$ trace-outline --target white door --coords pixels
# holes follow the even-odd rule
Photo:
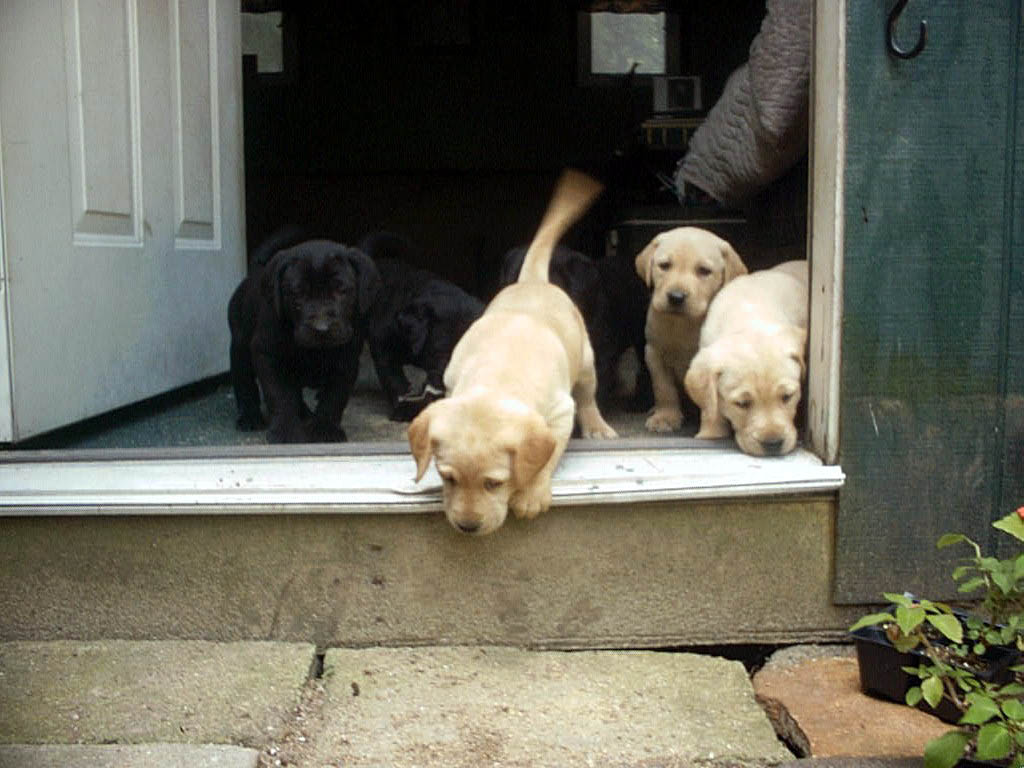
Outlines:
[[[0,341],[0,441],[18,440],[227,370],[227,300],[245,271],[244,236],[240,23],[237,0],[0,0],[0,302],[5,302]]]

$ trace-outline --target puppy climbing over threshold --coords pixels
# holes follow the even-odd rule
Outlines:
[[[417,467],[416,481],[423,477],[433,456],[443,483],[443,505],[448,520],[461,532],[487,534],[501,526],[510,508],[517,517],[533,518],[551,504],[551,478],[571,434],[575,415],[584,438],[615,438],[616,432],[604,421],[595,399],[597,384],[593,353],[583,318],[566,293],[548,281],[548,267],[554,247],[563,234],[601,192],[601,185],[586,175],[570,170],[563,174],[527,254],[517,282],[502,289],[456,345],[443,379],[449,396],[430,405],[409,425],[408,436]]]

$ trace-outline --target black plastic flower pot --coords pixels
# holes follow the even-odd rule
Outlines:
[[[857,653],[861,690],[866,693],[903,703],[908,690],[921,682],[920,678],[905,671],[904,667],[917,667],[923,663],[930,663],[925,653],[917,649],[902,653],[894,647],[880,627],[864,627],[851,633]],[[979,680],[1000,684],[1010,682],[1014,674],[1010,668],[1017,662],[1019,654],[1015,648],[997,646],[989,648],[981,658],[979,667],[971,670]],[[963,713],[944,697],[937,708],[933,708],[923,700],[918,704],[918,708],[949,723],[956,723]]]

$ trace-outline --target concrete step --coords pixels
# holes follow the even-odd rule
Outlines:
[[[607,765],[623,766],[757,766],[782,763],[791,758],[757,703],[746,671],[740,663],[704,655],[642,651],[537,651],[481,646],[327,650],[320,677],[313,647],[297,643],[93,642],[0,643],[0,745],[1,768],[57,764],[74,768],[120,765],[142,768],[178,767],[182,758],[173,745],[195,748],[193,766],[252,766],[250,751],[216,753],[211,745],[230,745],[258,751],[263,766],[431,767]]]
[[[259,752],[253,749],[220,745],[160,744],[141,745],[0,745],[0,768],[258,768]]]
[[[0,743],[57,744],[221,743],[258,747],[283,729],[289,721],[315,661],[313,645],[257,642],[217,643],[194,641],[162,641],[140,642],[114,640],[98,642],[13,642],[0,644]]]

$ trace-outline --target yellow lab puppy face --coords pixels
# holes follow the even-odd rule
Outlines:
[[[410,425],[408,431],[410,446],[417,465],[417,482],[423,476],[433,455],[442,482],[444,511],[449,523],[462,532],[479,535],[490,533],[500,527],[506,518],[512,494],[526,487],[546,464],[555,450],[555,438],[539,415],[516,402],[483,398],[457,398],[437,401],[422,411]]]
[[[801,394],[801,381],[805,371],[804,353],[806,330],[789,326],[773,332],[728,336],[701,350],[692,362],[685,379],[686,391],[701,409],[701,427],[723,418],[732,426],[738,446],[746,453],[759,456],[782,455],[794,450],[797,440],[795,417]]]
[[[709,302],[725,283],[739,275],[747,273],[747,269],[736,252],[728,242],[705,230],[694,227],[681,227],[657,235],[636,257],[635,265],[638,273],[651,291],[651,306],[655,311],[681,314],[691,318],[702,318],[706,313]]]

